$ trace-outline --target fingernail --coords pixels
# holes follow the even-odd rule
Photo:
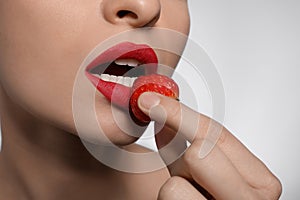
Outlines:
[[[160,101],[160,98],[154,93],[150,92],[146,92],[142,94],[141,95],[138,100],[138,105],[140,108],[145,110],[148,111],[153,107],[159,105]]]
[[[160,97],[156,94],[152,92],[145,92],[139,97],[138,101],[138,105],[141,110],[147,114],[148,112],[149,117],[153,120],[159,123],[164,124],[166,120],[167,116],[166,112],[162,106],[160,104]]]

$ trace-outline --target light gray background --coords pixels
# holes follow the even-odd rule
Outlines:
[[[192,24],[191,38],[198,42],[207,52],[215,64],[223,80],[226,96],[226,116],[224,124],[276,174],[283,183],[283,194],[281,199],[293,200],[300,199],[300,175],[299,171],[300,167],[300,111],[300,35],[300,1],[296,0],[207,0],[189,0],[191,12]]]
[[[300,199],[300,194],[298,190],[300,183],[300,175],[298,171],[300,167],[300,141],[299,131],[300,107],[300,78],[300,52],[300,1],[296,0],[225,0],[189,0],[192,21],[191,38],[204,48],[215,64],[223,80],[226,96],[226,116],[224,124],[230,130],[273,171],[281,179],[283,186],[283,194],[281,199],[293,200]],[[210,104],[205,95],[203,95],[203,103],[198,110],[208,113]],[[177,69],[181,73],[185,72],[184,63]],[[154,144],[142,139],[141,143],[150,146]],[[189,80],[193,86],[199,84],[196,80]]]

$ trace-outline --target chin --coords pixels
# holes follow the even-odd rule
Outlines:
[[[126,134],[123,132],[116,132],[118,133],[114,133],[108,136],[108,137],[111,142],[112,143],[117,146],[126,146],[134,143],[139,139],[138,137],[134,137]]]
[[[128,112],[121,109],[117,107],[111,106],[105,106],[107,107],[101,109],[104,112],[100,112],[100,109],[97,112],[97,119],[99,126],[99,127],[105,135],[109,140],[108,142],[110,142],[114,144],[119,146],[123,146],[131,144],[138,140],[146,130],[147,126],[140,126],[135,123],[130,116]]]
[[[116,126],[111,126],[107,129],[105,130],[101,133],[98,131],[96,135],[94,131],[92,132],[87,131],[83,133],[74,133],[82,140],[86,142],[98,145],[110,146],[111,145],[122,146],[126,146],[134,143],[138,140],[145,130],[146,128],[145,126],[142,131],[141,129],[140,132],[135,132],[135,134],[139,134],[140,136],[136,136],[130,135],[126,133],[117,126],[115,125]]]
[[[83,140],[95,144],[109,145],[112,144],[119,146],[125,146],[133,143],[139,139],[145,131],[148,125],[143,126],[137,125],[130,116],[129,112],[119,108],[111,105],[105,98],[97,95],[94,103],[94,107],[86,107],[87,104],[80,110],[74,119],[76,131],[76,135],[77,135]]]

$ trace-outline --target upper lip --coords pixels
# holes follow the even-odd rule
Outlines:
[[[90,72],[92,69],[96,68],[102,64],[102,65],[106,63],[106,67],[105,68],[107,67],[113,62],[118,59],[132,59],[136,60],[141,64],[139,65],[148,64],[156,64],[149,67],[153,69],[147,70],[151,72],[157,71],[156,70],[158,60],[155,52],[149,45],[145,44],[136,44],[129,42],[123,42],[111,47],[102,53],[93,60],[86,68],[86,72]],[[103,73],[105,70],[104,68]]]

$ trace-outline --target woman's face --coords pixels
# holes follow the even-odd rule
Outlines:
[[[8,0],[0,2],[0,78],[2,90],[7,94],[12,101],[39,118],[47,121],[55,126],[77,135],[72,112],[72,95],[75,78],[79,67],[90,51],[97,45],[108,38],[124,31],[147,26],[172,29],[187,35],[189,30],[189,18],[186,0],[92,0],[88,1],[80,0],[53,0],[49,1],[25,0]],[[121,133],[112,116],[110,103],[101,95],[97,94],[96,101],[97,118],[101,120],[101,125],[110,140],[117,144],[126,144],[133,141],[132,137]],[[171,59],[167,59],[168,55],[160,52],[156,52],[159,61],[174,67],[171,63],[177,61],[175,56]],[[147,31],[144,36],[147,38]]]

